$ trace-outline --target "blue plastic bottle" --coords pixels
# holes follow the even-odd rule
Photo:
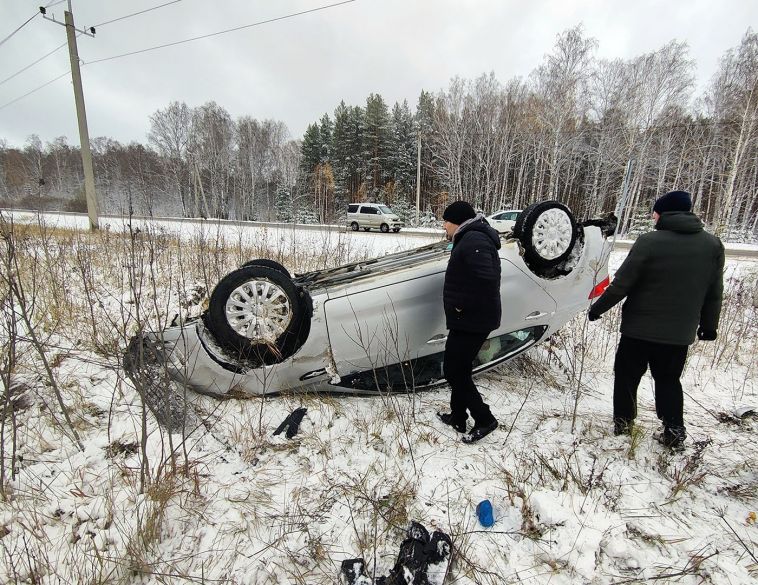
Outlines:
[[[493,508],[491,503],[487,498],[478,504],[476,508],[477,515],[480,522],[482,526],[487,527],[491,527],[494,523],[494,519]]]

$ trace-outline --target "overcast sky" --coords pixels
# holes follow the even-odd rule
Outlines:
[[[150,114],[177,99],[193,107],[212,100],[226,108],[234,118],[244,115],[284,121],[293,137],[300,138],[307,125],[334,109],[341,99],[351,105],[364,105],[369,93],[380,93],[389,105],[406,98],[413,109],[421,90],[440,91],[457,75],[469,79],[492,71],[502,83],[515,76],[526,77],[553,48],[557,34],[582,22],[585,34],[598,40],[597,57],[627,59],[659,48],[673,39],[687,42],[697,66],[698,94],[713,75],[725,50],[737,46],[749,26],[758,24],[758,0],[356,0],[342,5],[185,44],[83,66],[82,73],[90,136],[107,136],[123,142],[146,141]],[[0,138],[12,145],[22,145],[30,134],[38,134],[45,142],[63,134],[74,144],[79,143],[71,81],[68,75],[6,107],[2,106],[68,70],[68,54],[65,47],[9,81],[4,80],[65,41],[65,27],[37,16],[0,47]],[[99,27],[95,38],[79,36],[79,53],[83,63],[333,4],[340,0],[181,0],[153,11]],[[77,27],[90,26],[163,4],[170,0],[72,0]],[[49,0],[0,0],[0,39],[4,39]],[[62,21],[66,1],[47,9]]]

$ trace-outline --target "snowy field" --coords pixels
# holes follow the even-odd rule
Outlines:
[[[362,556],[375,577],[389,572],[411,519],[451,535],[455,556],[447,574],[430,576],[431,583],[480,584],[523,583],[755,583],[758,578],[758,310],[757,259],[727,259],[725,304],[718,341],[692,345],[684,380],[687,448],[672,454],[652,440],[657,427],[650,376],[640,386],[638,430],[631,438],[611,435],[612,366],[619,321],[618,308],[591,324],[581,315],[546,342],[521,357],[476,379],[501,426],[481,443],[467,445],[435,419],[435,411],[447,409],[449,390],[369,397],[298,395],[223,400],[188,395],[190,424],[185,433],[168,433],[157,423],[123,373],[121,358],[126,342],[138,329],[163,327],[176,313],[197,314],[218,278],[251,257],[271,257],[295,273],[418,246],[440,239],[400,234],[199,226],[195,223],[140,225],[139,233],[124,234],[116,223],[94,235],[76,228],[68,217],[30,226],[2,224],[2,290],[11,281],[19,285],[13,311],[4,303],[0,357],[4,392],[2,490],[0,505],[0,583],[165,583],[338,584],[341,560]],[[308,408],[298,434],[292,440],[271,432],[297,407]],[[478,522],[474,507],[485,498],[494,503],[495,525],[485,529]],[[619,265],[627,251],[616,251],[611,258],[612,269]]]

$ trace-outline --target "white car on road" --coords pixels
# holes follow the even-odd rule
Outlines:
[[[519,214],[521,213],[521,210],[501,210],[486,217],[487,222],[500,233],[510,232],[514,227]]]

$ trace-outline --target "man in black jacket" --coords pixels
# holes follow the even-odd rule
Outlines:
[[[605,292],[590,309],[588,319],[593,321],[626,297],[622,310],[621,336],[614,363],[614,435],[629,434],[636,414],[636,396],[639,383],[649,365],[655,384],[656,414],[665,427],[657,438],[666,447],[679,448],[686,438],[683,416],[683,392],[680,380],[689,346],[697,338],[708,341],[716,339],[721,308],[723,287],[724,247],[718,238],[704,231],[702,221],[690,211],[692,206],[690,194],[683,191],[671,191],[657,200],[652,211],[656,229],[639,237]]]
[[[471,413],[475,425],[463,438],[464,443],[476,442],[496,429],[499,424],[479,393],[472,379],[473,362],[490,332],[499,326],[501,317],[500,282],[501,267],[497,251],[500,247],[499,234],[466,201],[456,201],[448,206],[443,214],[444,226],[447,238],[452,241],[452,250],[445,277],[443,297],[447,326],[450,331],[446,343],[444,359],[444,375],[451,387],[450,413],[436,413],[442,421],[462,433],[466,432],[467,411]]]

